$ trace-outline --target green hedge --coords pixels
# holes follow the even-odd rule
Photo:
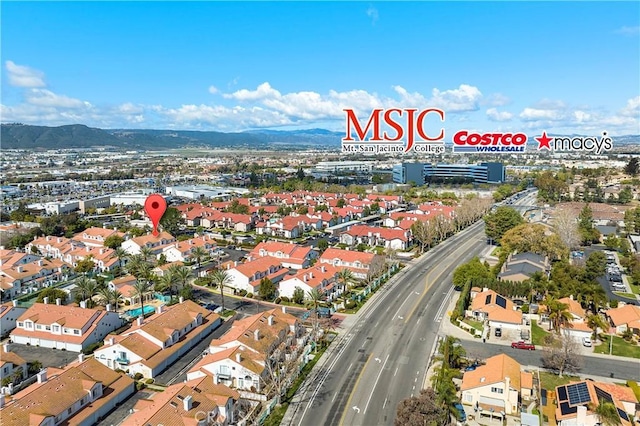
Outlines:
[[[640,399],[640,387],[637,382],[630,380],[626,382],[627,386],[631,388],[633,390],[634,394],[639,401]]]

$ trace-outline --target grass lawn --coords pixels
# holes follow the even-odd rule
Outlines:
[[[500,257],[501,251],[501,247],[497,247],[492,251],[491,256]]]
[[[545,336],[549,335],[547,334],[550,334],[541,327],[537,325],[537,321],[536,320],[532,320],[531,326],[532,332],[532,343],[535,345],[543,345],[544,343]]]
[[[640,285],[638,285],[630,284],[631,291],[635,294],[636,294],[640,295]]]
[[[547,391],[555,391],[555,388],[560,385],[567,384],[571,381],[576,381],[581,379],[576,376],[565,375],[561,378],[557,375],[552,373],[546,372],[540,372],[540,377],[542,388],[547,389]]]
[[[636,300],[636,298],[635,294],[631,293],[622,292],[614,291],[613,293],[621,297],[628,298],[634,300]]]
[[[472,327],[477,330],[482,332],[483,330],[483,326],[482,322],[467,318],[462,321],[464,322]]]
[[[640,346],[634,343],[630,343],[626,341],[620,337],[616,336],[613,337],[612,354],[614,355],[627,357],[640,359]],[[608,354],[610,342],[609,343],[610,336],[601,336],[602,341],[604,342],[594,348],[594,352],[602,354]]]

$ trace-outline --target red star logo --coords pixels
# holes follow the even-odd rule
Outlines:
[[[535,137],[534,139],[539,142],[539,145],[538,150],[542,150],[540,149],[545,148],[548,150],[551,150],[550,143],[553,139],[553,138],[547,136],[546,131],[544,131],[540,137]]]

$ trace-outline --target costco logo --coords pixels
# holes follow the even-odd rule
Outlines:
[[[486,133],[482,134],[476,133],[471,133],[466,130],[460,130],[453,137],[453,153],[506,153],[525,152],[528,136],[523,133]]]

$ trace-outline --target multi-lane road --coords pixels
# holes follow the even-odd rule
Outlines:
[[[291,405],[287,424],[302,425],[369,425],[390,424],[394,421],[396,407],[399,401],[419,392],[422,387],[431,354],[434,349],[440,323],[446,316],[446,302],[452,293],[451,274],[455,268],[481,252],[487,246],[482,225],[480,221],[439,245],[401,273],[370,300],[360,312],[354,324],[330,348],[322,365],[303,387],[298,401]]]

